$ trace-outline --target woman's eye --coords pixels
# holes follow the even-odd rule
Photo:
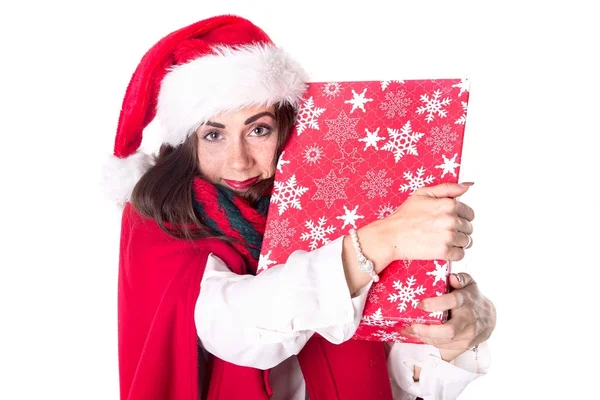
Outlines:
[[[271,129],[269,127],[263,126],[258,126],[253,130],[253,134],[257,136],[265,136],[270,133]]]
[[[210,132],[204,136],[205,139],[210,141],[214,141],[219,139],[220,137],[220,133],[216,132]]]

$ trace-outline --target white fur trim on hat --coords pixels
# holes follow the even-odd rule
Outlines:
[[[214,116],[250,106],[269,106],[279,102],[297,106],[306,89],[307,75],[301,67],[282,50],[272,45],[257,44],[234,47],[215,47],[212,54],[200,57],[189,62],[172,68],[163,79],[158,97],[157,118],[161,126],[162,135],[161,142],[175,146],[183,143],[191,132]]]
[[[141,177],[154,163],[152,156],[138,151],[137,152],[125,158],[120,158],[113,155],[107,159],[103,168],[103,187],[105,188],[107,197],[121,207],[130,200],[133,189]]]

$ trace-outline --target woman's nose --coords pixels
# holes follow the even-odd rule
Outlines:
[[[249,168],[252,164],[253,160],[252,155],[250,150],[243,141],[241,141],[234,144],[230,149],[230,164],[233,169],[240,170],[244,170]]]

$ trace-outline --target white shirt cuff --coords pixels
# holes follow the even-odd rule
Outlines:
[[[372,280],[369,283],[360,289],[351,300],[353,309],[353,319],[348,323],[330,326],[325,328],[317,329],[315,331],[328,341],[335,344],[339,344],[350,339],[355,333],[361,321],[368,294],[372,284]]]

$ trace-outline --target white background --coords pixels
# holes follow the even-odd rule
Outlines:
[[[489,375],[470,384],[460,399],[522,399],[597,398],[598,332],[590,327],[598,320],[599,244],[598,166],[599,110],[598,14],[583,2],[367,1],[354,6],[325,1],[271,2],[150,1],[94,2],[22,2],[2,6],[0,13],[0,106],[2,145],[0,156],[2,225],[0,247],[0,399],[118,399],[116,298],[120,212],[103,198],[100,189],[101,164],[112,149],[121,101],[131,74],[145,51],[163,36],[196,20],[227,12],[245,16],[267,31],[274,41],[302,62],[315,81],[468,77],[471,81],[470,103],[460,179],[476,183],[462,199],[476,210],[474,247],[457,267],[473,273],[485,294],[497,305],[498,325],[490,341],[493,363]]]

